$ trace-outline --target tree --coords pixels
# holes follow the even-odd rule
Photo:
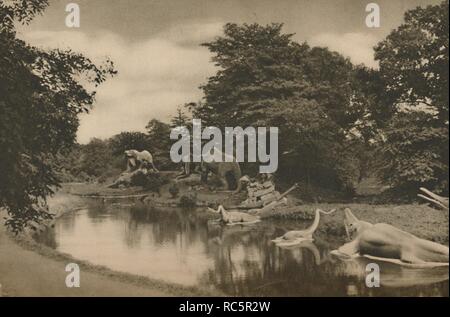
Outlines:
[[[385,132],[382,151],[385,155],[380,173],[383,179],[395,188],[403,188],[405,193],[414,194],[420,186],[426,185],[439,192],[448,193],[448,116],[449,98],[448,94],[449,64],[449,36],[448,32],[449,22],[448,12],[449,6],[448,0],[438,5],[428,6],[424,8],[418,7],[405,13],[403,24],[393,31],[375,47],[375,58],[380,62],[380,73],[385,83],[384,92],[392,98],[394,115]]]
[[[384,136],[386,140],[380,148],[381,163],[379,169],[379,173],[393,188],[395,192],[414,197],[417,195],[419,187],[426,187],[441,192],[448,191],[448,130],[444,127],[433,127],[434,118],[424,112],[406,112],[395,115],[384,130]],[[441,158],[447,158],[447,162]]]
[[[170,124],[171,128],[185,126],[183,127],[188,127],[192,124],[189,117],[186,114],[184,109],[189,109],[189,106],[193,104],[194,103],[187,103],[189,104],[185,104],[182,108],[181,106],[177,107],[176,113],[172,118]]]
[[[112,62],[107,60],[103,66],[97,66],[90,60],[82,55],[69,51],[55,50],[45,51],[29,45],[16,37],[14,22],[28,23],[37,14],[41,14],[48,4],[48,0],[36,0],[24,1],[14,0],[7,3],[0,1],[0,149],[0,208],[5,208],[9,216],[5,224],[17,233],[31,221],[40,221],[50,217],[46,207],[46,197],[53,193],[53,189],[59,182],[52,164],[53,157],[61,150],[73,145],[78,125],[78,114],[88,112],[94,101],[95,95],[95,87],[102,83],[109,75],[115,74]]]
[[[111,152],[111,148],[108,141],[104,141],[97,138],[92,138],[88,144],[82,146],[81,157],[81,163],[80,170],[85,173],[89,176],[94,177],[98,177],[105,173],[109,169],[111,168],[112,160],[113,156]]]
[[[148,140],[152,155],[154,156],[154,160],[157,167],[163,169],[172,168],[174,165],[170,157],[171,140],[170,139],[170,125],[166,123],[160,121],[156,119],[151,119],[146,126]]]
[[[132,149],[140,151],[147,150],[150,148],[148,137],[145,133],[139,132],[122,132],[110,138],[110,143],[112,150],[113,154],[119,156],[124,156],[124,151]]]
[[[275,126],[280,128],[280,153],[288,153],[280,156],[279,173],[288,178],[302,178],[309,182],[314,182],[337,188],[351,188],[352,168],[348,161],[344,151],[347,133],[356,119],[349,115],[351,106],[353,66],[348,59],[325,48],[311,48],[307,43],[299,44],[291,40],[293,34],[282,34],[282,24],[271,24],[267,26],[229,23],[224,26],[224,35],[211,42],[203,44],[214,54],[213,61],[220,69],[202,87],[205,97],[204,102],[193,106],[193,117],[202,119],[206,124],[220,127],[231,126]]]
[[[358,167],[358,182],[374,174],[376,167],[378,157],[377,153],[380,139],[379,136],[386,124],[393,114],[392,101],[389,95],[385,91],[385,83],[378,70],[368,68],[363,65],[358,65],[354,67],[353,74],[351,81],[352,91],[350,102],[350,106],[347,113],[353,123],[347,133],[346,140],[346,150],[357,161],[353,163]]]

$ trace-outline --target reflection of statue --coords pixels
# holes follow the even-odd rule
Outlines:
[[[315,213],[315,217],[313,222],[309,228],[302,230],[297,230],[289,231],[282,236],[271,241],[275,242],[278,246],[286,245],[290,245],[297,244],[303,241],[308,240],[312,241],[313,239],[312,235],[316,230],[319,224],[320,220],[320,213],[327,214],[327,215],[332,213],[336,210],[334,209],[328,212],[326,212],[320,209],[316,209]]]
[[[277,246],[283,249],[294,251],[298,250],[301,251],[305,249],[309,251],[313,254],[315,265],[320,265],[325,262],[329,261],[334,262],[334,261],[330,256],[329,258],[329,253],[326,253],[326,255],[322,257],[319,250],[315,244],[310,240],[303,240],[294,245],[286,245],[278,244]]]
[[[377,263],[380,268],[380,284],[384,287],[406,288],[421,285],[428,285],[442,282],[449,279],[449,274],[448,267],[419,268],[415,267],[409,267],[390,262],[378,261]],[[344,260],[337,264],[338,269],[343,275],[355,277],[361,280],[365,279],[367,275],[366,267],[370,263],[374,263],[374,259],[365,257],[358,257],[356,258]]]
[[[145,150],[143,151],[139,151],[131,149],[132,150],[127,150],[124,152],[127,159],[127,165],[126,172],[130,172],[134,170],[143,168],[147,168],[151,167],[152,168],[158,173],[158,169],[155,167],[151,153]]]
[[[373,224],[358,220],[353,214],[350,209],[345,208],[345,224],[347,233],[350,239],[354,233],[356,237],[354,240],[341,246],[334,254],[339,256],[350,257],[357,255],[362,255],[374,257],[383,260],[389,260],[393,263],[396,259],[400,264],[407,263],[418,265],[448,265],[449,259],[449,247],[430,241],[419,238],[411,234],[384,223]]]
[[[221,219],[224,223],[229,225],[238,224],[250,224],[255,223],[260,221],[260,217],[252,215],[243,212],[233,211],[228,211],[221,205],[220,204],[217,211],[213,209],[208,207],[208,211],[209,210],[215,213],[220,213],[221,217]]]

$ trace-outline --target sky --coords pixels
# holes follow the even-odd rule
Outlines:
[[[295,33],[293,39],[298,42],[307,42],[313,46],[327,47],[349,58],[354,63],[376,68],[377,64],[373,57],[373,47],[401,24],[405,10],[430,4],[438,4],[439,0],[271,0],[50,0],[50,5],[42,16],[36,17],[30,25],[19,27],[18,36],[34,45],[45,48],[68,48],[84,54],[99,63],[108,56],[113,60],[119,73],[116,77],[109,79],[97,89],[96,101],[93,110],[88,115],[81,115],[77,138],[79,143],[87,143],[93,137],[106,138],[123,131],[144,131],[148,121],[154,118],[167,122],[179,106],[188,102],[201,100],[202,92],[198,87],[217,71],[211,61],[211,54],[201,44],[221,35],[223,26],[226,22],[267,24],[274,22],[283,22],[285,33]],[[380,8],[380,28],[368,28],[365,23],[367,3],[376,2]],[[80,28],[68,28],[65,24],[65,19],[68,14],[65,10],[67,3],[77,3],[80,8]]]

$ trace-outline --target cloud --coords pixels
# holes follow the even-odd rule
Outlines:
[[[81,116],[78,141],[85,144],[93,137],[107,138],[122,131],[143,131],[147,122],[153,118],[167,121],[174,113],[177,106],[192,101],[201,100],[202,92],[197,88],[215,73],[216,69],[210,61],[211,55],[205,47],[198,46],[200,43],[211,40],[222,33],[223,22],[217,21],[203,21],[173,25],[157,34],[144,40],[132,41],[107,31],[99,31],[87,33],[71,30],[65,31],[21,30],[19,36],[31,44],[46,48],[68,48],[84,54],[99,63],[107,56],[113,60],[119,73],[116,77],[109,79],[97,89],[96,103],[90,114]],[[322,33],[309,39],[310,44],[316,46],[326,46],[348,57],[355,63],[362,63],[371,67],[378,67],[373,58],[373,47],[377,41],[375,37],[362,33],[348,33],[342,34]]]
[[[181,44],[190,45],[197,45],[211,40],[222,33],[223,27],[225,23],[221,21],[205,21],[201,23],[197,22],[186,24],[180,24],[174,25],[158,34],[158,37],[164,38],[171,41]]]
[[[22,31],[19,36],[31,44],[45,48],[70,48],[74,51],[82,53],[99,63],[107,56],[113,60],[119,73],[116,77],[109,79],[97,89],[96,102],[90,114],[81,116],[78,141],[85,144],[93,137],[107,138],[122,131],[143,131],[147,122],[153,118],[167,121],[174,112],[177,106],[187,102],[200,100],[202,93],[198,87],[214,74],[215,68],[210,61],[211,56],[207,49],[198,45],[202,41],[211,39],[221,32],[221,23],[208,22],[204,24],[199,23],[185,24],[179,27],[175,26],[152,37],[138,42],[130,41],[110,32],[100,31],[88,34],[78,31]]]
[[[374,59],[374,54],[373,47],[377,44],[378,40],[375,36],[365,33],[346,33],[342,34],[328,33],[322,33],[311,38],[307,41],[310,45],[315,46],[327,47],[332,50],[340,53],[346,57],[349,57],[354,64],[364,64],[369,67],[378,68],[378,63]]]

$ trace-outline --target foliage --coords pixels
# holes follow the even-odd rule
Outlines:
[[[78,114],[88,112],[94,101],[95,93],[94,89],[110,75],[116,74],[111,61],[107,61],[101,68],[84,56],[70,51],[55,50],[45,51],[29,45],[15,36],[14,21],[27,23],[37,14],[42,12],[49,3],[45,0],[31,0],[19,1],[0,2],[0,149],[0,208],[5,208],[10,218],[5,222],[13,231],[18,232],[31,220],[38,222],[49,217],[45,207],[45,199],[59,182],[52,163],[57,153],[73,145],[78,124]]]
[[[146,173],[148,174],[141,173],[137,173],[133,175],[131,179],[131,183],[136,186],[141,186],[145,189],[148,190],[155,192],[159,192],[160,187],[168,183],[169,180],[164,176],[158,173]]]
[[[170,150],[171,146],[170,133],[170,125],[156,119],[151,119],[148,123],[146,127],[149,147],[154,158],[155,164],[158,169],[169,169],[174,168],[174,164],[170,158]]]
[[[186,109],[189,109],[189,105],[193,104],[192,103],[190,104],[185,104],[184,107],[180,107],[182,106],[177,107],[176,113],[172,118],[170,124],[170,128],[181,127],[183,126],[188,128],[192,125],[191,120],[187,114],[185,112]]]
[[[168,190],[172,197],[172,198],[176,198],[179,192],[179,189],[177,185],[175,184],[177,183],[173,183],[169,186]]]
[[[180,197],[179,204],[180,207],[190,209],[188,208],[193,208],[197,206],[197,196],[194,194],[186,194],[188,195],[183,195]]]
[[[110,147],[107,141],[102,140],[97,138],[93,138],[90,142],[82,147],[83,148],[80,165],[80,170],[84,171],[88,175],[98,177],[107,171],[111,166],[111,159],[112,155]]]
[[[203,87],[206,102],[191,106],[194,117],[203,119],[207,124],[220,127],[231,126],[272,126],[279,127],[279,153],[286,153],[280,158],[279,173],[286,178],[302,178],[312,183],[319,183],[341,189],[352,187],[353,165],[346,164],[347,156],[345,150],[347,134],[355,121],[350,111],[352,90],[353,67],[349,60],[325,48],[312,48],[305,43],[301,44],[291,41],[292,34],[282,34],[282,24],[274,24],[263,26],[256,24],[246,24],[240,25],[229,23],[224,26],[224,36],[216,38],[213,42],[203,44],[214,54],[213,60],[219,69]]]
[[[424,112],[412,112],[408,113],[400,113],[395,116],[384,131],[386,140],[380,148],[379,156],[380,160],[379,173],[385,181],[399,193],[408,194],[414,197],[417,193],[420,186],[430,188],[439,192],[448,192],[448,130],[444,127],[435,127],[430,123],[436,119],[431,115]]]
[[[114,155],[119,156],[124,156],[124,151],[132,149],[140,151],[147,150],[149,149],[149,142],[148,137],[145,133],[139,132],[122,132],[110,138],[110,143],[111,149]]]
[[[449,101],[448,92],[449,66],[448,61],[449,33],[448,0],[438,5],[428,6],[424,8],[418,7],[405,13],[403,24],[389,34],[386,39],[379,43],[375,49],[375,57],[380,63],[380,74],[386,83],[384,89],[393,100],[393,109],[396,114],[389,122],[383,136],[383,141],[380,145],[382,166],[379,171],[384,181],[396,188],[403,188],[405,193],[414,194],[419,186],[427,186],[431,189],[448,194],[448,113]]]

